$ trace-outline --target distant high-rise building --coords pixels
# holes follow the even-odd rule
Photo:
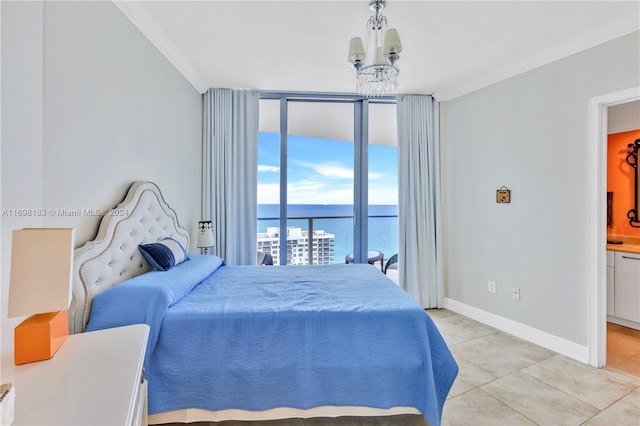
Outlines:
[[[309,244],[308,231],[303,230],[299,227],[287,227],[287,265],[304,265],[309,264]],[[314,230],[311,243],[312,251],[312,264],[317,265],[325,265],[333,263],[334,251],[333,246],[335,235],[327,233],[323,230]],[[257,250],[270,254],[273,258],[273,263],[276,265],[280,264],[279,260],[280,254],[280,229],[277,227],[268,227],[266,233],[257,233]]]

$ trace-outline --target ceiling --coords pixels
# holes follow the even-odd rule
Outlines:
[[[354,73],[347,60],[348,41],[351,37],[364,36],[365,24],[370,14],[368,0],[338,1],[213,1],[118,1],[114,2],[128,17],[201,93],[211,87],[244,88],[275,91],[339,92],[352,93],[355,89]],[[388,0],[384,13],[391,27],[398,29],[404,48],[398,63],[401,69],[398,93],[434,94],[438,100],[448,100],[544,64],[640,29],[640,5],[639,1],[427,1]]]

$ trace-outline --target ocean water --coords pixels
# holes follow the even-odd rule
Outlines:
[[[307,217],[313,217],[313,230],[323,230],[328,233],[335,235],[334,246],[334,256],[333,263],[345,263],[345,256],[353,252],[354,233],[353,226],[353,207],[349,205],[289,205],[288,210],[288,218],[306,218],[304,219],[290,219],[287,225],[300,227],[304,230],[308,230],[308,222]],[[397,206],[391,205],[369,205],[369,211],[368,238],[370,250],[377,250],[383,253],[385,260],[398,252],[398,229]],[[268,227],[279,227],[279,205],[258,205],[258,213],[257,232],[266,232]]]

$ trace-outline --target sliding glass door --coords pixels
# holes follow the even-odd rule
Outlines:
[[[346,96],[269,94],[261,99],[258,171],[258,251],[268,254],[275,265],[318,265],[349,262],[366,262],[370,260],[368,239],[374,241],[379,252],[385,256],[397,249],[397,200],[397,164],[396,155],[374,145],[371,160],[373,171],[369,171],[369,132],[377,126],[369,124],[369,101]],[[371,108],[381,124],[388,122],[380,117],[391,112],[395,124],[395,104],[376,104]],[[392,128],[393,142],[383,135],[386,145],[395,145],[395,127]],[[382,208],[377,205],[395,203],[395,208]],[[369,197],[379,204],[369,206]],[[383,246],[377,242],[389,240],[393,241]],[[374,185],[371,193],[368,189],[369,180]],[[374,210],[374,216],[370,218],[369,209]],[[387,216],[395,214],[395,222]],[[392,167],[384,166],[385,162],[391,162]],[[395,198],[386,194],[395,192]],[[371,220],[374,227],[367,227]]]
[[[300,265],[341,263],[349,253],[353,252],[353,219],[354,182],[353,103],[313,102],[290,99],[287,103],[287,231],[288,235],[287,264]]]

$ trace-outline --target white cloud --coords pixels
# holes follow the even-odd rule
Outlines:
[[[328,186],[321,182],[302,181],[290,183],[288,187],[288,204],[353,204],[353,190],[352,186],[345,185],[337,186]],[[398,196],[397,189],[380,187],[373,186],[369,188],[369,204],[397,204],[398,200]],[[259,184],[257,204],[278,204],[280,184]]]
[[[322,176],[330,178],[340,178],[353,179],[354,175],[353,169],[350,169],[335,163],[327,162],[329,163],[314,163],[295,160],[291,160],[296,164],[300,166],[314,170],[317,173]]]
[[[294,160],[296,164],[313,170],[320,175],[327,178],[354,179],[354,170],[332,162],[326,163],[315,163],[299,161]],[[384,178],[386,174],[378,172],[369,172],[367,177],[371,180]]]
[[[376,188],[369,186],[369,193],[368,198],[370,204],[398,205],[398,190],[395,188]]]
[[[302,192],[291,194],[290,192],[288,199],[289,204],[353,204],[353,192],[349,189],[331,189],[320,193]]]
[[[315,194],[325,190],[326,183],[321,181],[316,181],[305,180],[297,182],[289,182],[287,187],[289,196],[290,199],[292,194],[307,193],[311,193]]]
[[[351,184],[341,185],[328,184],[320,181],[302,181],[289,185],[288,204],[353,204],[353,188]]]
[[[263,165],[258,165],[258,172],[279,172],[280,170],[280,168],[275,166]]]
[[[280,185],[276,183],[277,184],[257,184],[257,204],[278,204],[279,202],[280,190],[279,192]]]
[[[335,178],[354,179],[354,173],[353,169],[349,169],[339,165],[329,163],[327,164],[318,164],[313,167],[316,172],[325,177]]]

